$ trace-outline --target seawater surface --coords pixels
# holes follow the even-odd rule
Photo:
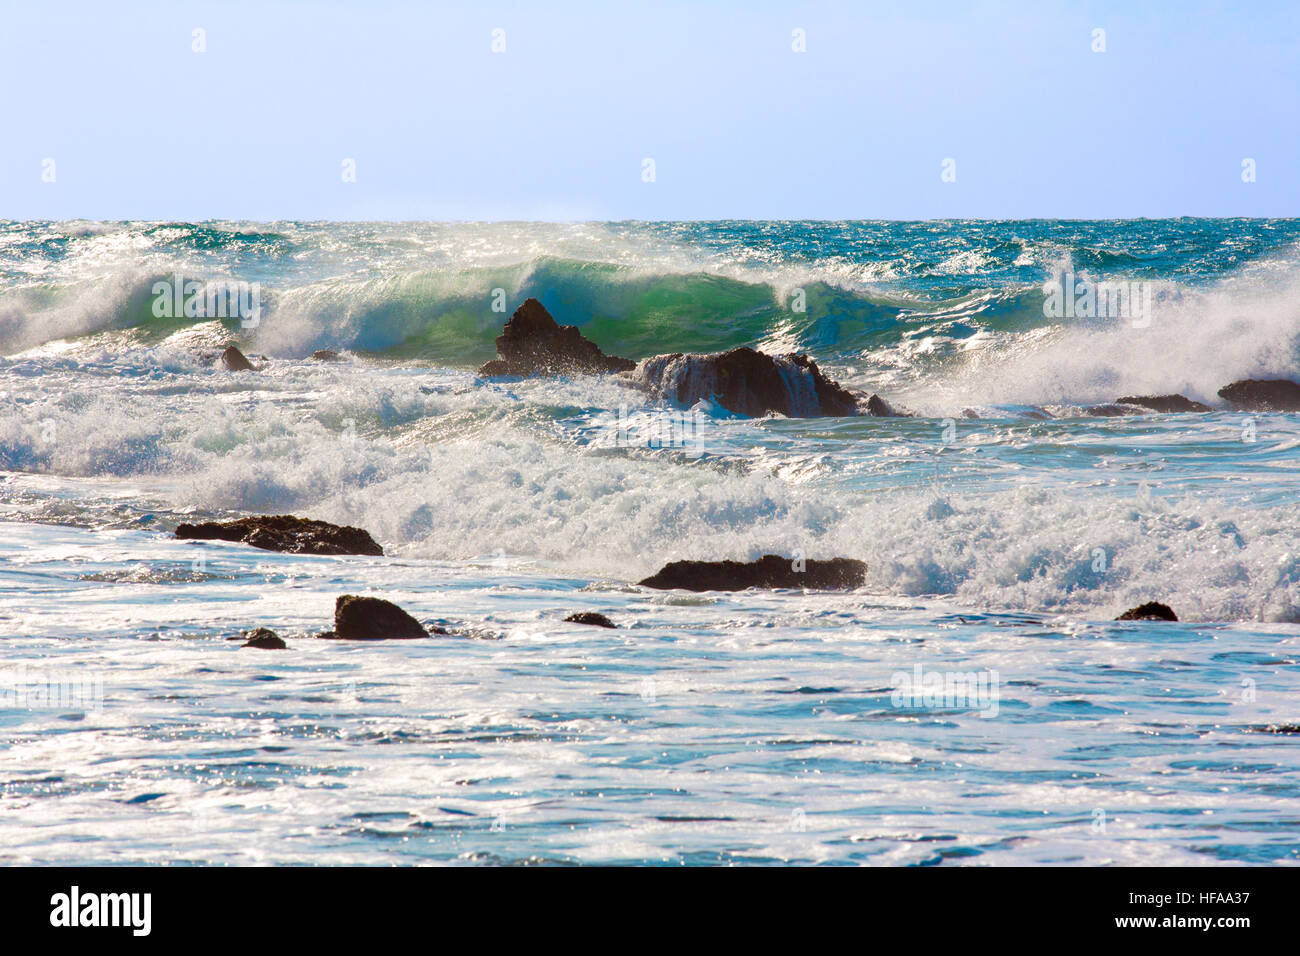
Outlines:
[[[1216,390],[1241,377],[1300,379],[1300,222],[1191,219],[1099,222],[418,224],[0,223],[0,860],[9,863],[284,863],[543,862],[989,864],[1287,863],[1300,859],[1300,454],[1300,415],[1224,410]],[[478,379],[507,311],[530,295],[614,355],[735,348],[808,352],[832,378],[915,413],[912,418],[742,419],[708,402],[680,409],[616,378]],[[859,557],[870,569],[859,591],[692,594],[643,590],[634,583],[671,559],[749,559],[765,554]],[[286,512],[364,527],[386,548],[386,557],[301,557],[170,536],[179,521]],[[316,640],[341,592],[382,594],[452,637],[361,646]],[[1064,277],[1147,283],[1154,304],[1144,320],[1046,317],[1043,284]],[[156,284],[180,277],[208,284],[259,283],[259,323],[156,314]],[[1085,412],[1123,396],[1173,392],[1216,406],[1210,414],[1095,416]],[[911,700],[898,691],[916,676],[983,680],[988,696]],[[1180,624],[1113,622],[1117,613],[1150,599],[1175,607]],[[231,636],[267,625],[290,641],[286,652],[241,650]],[[229,374],[211,360],[230,341],[255,357],[258,372]],[[563,622],[580,609],[608,613],[617,631]],[[340,351],[339,363],[307,358],[320,347]]]

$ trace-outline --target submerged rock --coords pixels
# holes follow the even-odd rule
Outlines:
[[[1283,724],[1253,725],[1249,728],[1251,732],[1277,734],[1300,734],[1300,724]]]
[[[328,361],[330,362],[339,360],[340,356],[336,351],[328,349],[317,350],[312,353],[312,358],[319,361]]]
[[[610,620],[607,616],[597,612],[579,612],[570,615],[564,619],[565,622],[604,627],[607,628],[617,628],[617,625]]]
[[[643,586],[660,589],[681,589],[695,591],[725,591],[752,588],[805,588],[831,590],[857,589],[863,582],[867,569],[865,562],[846,558],[794,560],[776,555],[766,555],[755,561],[746,563],[727,560],[718,562],[694,561],[677,561],[669,563],[654,575],[639,582]]]
[[[250,517],[223,522],[183,523],[176,528],[176,538],[200,540],[220,540],[245,543],[265,550],[302,554],[383,556],[383,550],[365,530],[356,527],[339,526],[323,521],[303,519],[288,515]]]
[[[1131,415],[1141,412],[1141,407],[1115,403],[1117,404],[1103,404],[1084,406],[1079,410],[1084,416],[1093,417],[1115,417]]]
[[[234,371],[240,371],[253,370],[253,366],[241,351],[233,345],[226,348],[221,354],[220,359],[227,370]]]
[[[1172,609],[1167,605],[1157,602],[1149,602],[1124,612],[1115,620],[1122,621],[1138,621],[1149,620],[1177,622],[1178,618]]]
[[[1236,409],[1255,411],[1300,411],[1300,383],[1283,379],[1273,380],[1243,380],[1232,383],[1219,390],[1218,394]]]
[[[634,379],[654,393],[689,407],[701,400],[712,400],[735,414],[758,417],[774,412],[790,417],[852,416],[860,413],[856,397],[823,374],[812,359],[802,354],[771,356],[744,346],[721,354],[666,354],[643,360],[637,367]]]
[[[1180,394],[1169,394],[1154,396],[1133,396],[1121,397],[1116,400],[1118,404],[1131,405],[1161,413],[1200,412],[1209,412],[1213,410],[1208,406],[1190,399]]]
[[[376,597],[352,595],[340,595],[336,600],[333,631],[322,633],[321,638],[348,640],[415,639],[429,636],[429,632],[414,618],[394,603]],[[432,633],[446,633],[439,628],[434,628]]]
[[[500,358],[486,363],[479,370],[479,374],[485,376],[501,375],[582,374],[628,371],[636,367],[636,363],[628,359],[605,355],[597,345],[584,337],[576,326],[560,326],[537,299],[529,298],[515,312],[495,341]]]
[[[247,639],[241,646],[262,649],[287,649],[286,643],[274,632],[267,628],[259,627],[253,630],[244,632],[241,636]]]

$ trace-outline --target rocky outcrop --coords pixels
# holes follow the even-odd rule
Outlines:
[[[1116,400],[1117,404],[1136,406],[1160,413],[1205,412],[1213,411],[1210,407],[1190,399],[1180,394],[1170,394],[1154,396],[1133,396],[1121,397]]]
[[[632,381],[658,396],[668,398],[688,407],[702,400],[714,401],[732,413],[753,417],[776,413],[791,417],[853,416],[862,413],[857,396],[825,376],[809,356],[795,353],[773,356],[745,347],[714,354],[667,353],[637,362],[604,354],[596,344],[582,336],[576,326],[560,326],[536,298],[528,298],[513,315],[495,341],[500,358],[485,363],[479,370],[481,376],[633,372]],[[866,414],[892,417],[901,414],[875,395],[866,404]]]
[[[564,619],[565,622],[596,626],[608,628],[617,628],[617,625],[606,616],[597,612],[579,612],[570,615]]]
[[[176,529],[176,538],[200,540],[220,540],[245,543],[265,550],[301,554],[383,556],[383,550],[365,530],[356,527],[339,526],[326,522],[299,518],[289,515],[247,517],[225,522],[181,523]]]
[[[246,631],[241,636],[247,640],[240,647],[264,649],[287,649],[286,643],[274,632],[267,628],[259,627],[250,631]]]
[[[313,360],[329,362],[338,361],[340,357],[336,351],[328,349],[317,350],[312,353]]]
[[[1300,411],[1300,384],[1293,381],[1282,379],[1272,380],[1243,380],[1232,383],[1219,390],[1218,394],[1235,409],[1251,411]]]
[[[654,575],[639,582],[641,586],[659,589],[680,589],[694,591],[727,591],[751,588],[805,588],[829,590],[844,590],[859,587],[863,582],[867,569],[865,562],[843,558],[823,560],[801,559],[795,560],[775,555],[766,555],[758,560],[746,563],[727,560],[718,562],[696,561],[677,561],[669,563]]]
[[[584,337],[576,326],[560,326],[536,298],[529,298],[515,312],[495,341],[500,358],[484,364],[478,374],[485,376],[507,375],[584,374],[630,371],[637,364],[629,359],[605,355],[597,345]]]
[[[320,634],[321,638],[351,640],[414,639],[428,637],[430,633],[447,633],[438,627],[428,631],[414,618],[394,603],[376,597],[352,595],[340,595],[336,600],[334,619],[334,630]]]
[[[1122,621],[1166,621],[1177,622],[1178,618],[1172,609],[1167,605],[1157,602],[1149,602],[1124,612],[1115,620]]]
[[[758,417],[774,412],[790,417],[852,416],[860,413],[856,397],[823,374],[812,359],[802,354],[771,356],[743,346],[723,353],[707,354],[674,353],[647,358],[638,365],[634,378],[655,394],[690,407],[700,400],[714,401],[735,414]]]
[[[230,371],[253,371],[253,366],[241,351],[233,345],[226,348],[221,354],[220,359],[225,368]]]

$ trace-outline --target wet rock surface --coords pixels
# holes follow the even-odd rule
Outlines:
[[[1208,412],[1213,410],[1205,404],[1190,399],[1180,394],[1168,394],[1155,396],[1129,396],[1118,398],[1115,403],[1122,405],[1128,405],[1161,413],[1198,412]]]
[[[694,591],[727,591],[751,588],[805,588],[827,590],[845,590],[860,587],[868,570],[865,562],[844,558],[794,560],[776,555],[766,555],[752,562],[720,561],[675,561],[664,566],[659,572],[639,582],[641,586],[659,589],[680,589]]]
[[[483,376],[513,375],[524,376],[563,374],[586,374],[628,371],[636,367],[636,363],[628,359],[605,355],[597,345],[584,337],[576,326],[560,326],[537,299],[529,298],[515,312],[495,341],[500,358],[486,363],[478,371]]]
[[[610,628],[617,628],[617,625],[605,615],[597,612],[579,612],[570,615],[564,618],[565,623],[573,623]]]
[[[1167,605],[1159,602],[1148,602],[1124,612],[1115,620],[1120,621],[1165,621],[1178,622],[1175,612]]]
[[[1283,379],[1270,380],[1243,380],[1232,383],[1219,390],[1218,395],[1236,409],[1254,411],[1300,411],[1300,383]]]
[[[438,627],[428,630],[402,608],[392,602],[372,596],[340,595],[336,600],[333,630],[318,636],[322,638],[344,640],[362,640],[416,639],[428,637],[432,633],[447,633]]]
[[[176,527],[176,538],[198,540],[219,540],[244,543],[265,550],[301,554],[383,556],[383,550],[365,530],[356,527],[335,525],[327,522],[299,518],[289,515],[250,517],[221,522],[183,523]]]
[[[245,355],[234,345],[228,347],[221,353],[220,360],[225,368],[230,371],[250,371],[254,368]]]

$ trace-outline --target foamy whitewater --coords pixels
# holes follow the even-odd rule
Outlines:
[[[1180,393],[1221,409],[1218,388],[1248,377],[1300,379],[1300,220],[1185,220],[1096,222],[418,224],[0,223],[0,863],[592,863],[1155,864],[1292,863],[1300,859],[1300,734],[1271,732],[1300,721],[1300,414],[1084,415],[1125,395]],[[477,378],[509,313],[531,295],[610,354],[635,358],[736,348],[807,352],[832,379],[913,413],[913,418],[743,419],[700,397],[687,409],[612,376],[525,380]],[[857,592],[659,593],[634,584],[672,559],[753,559],[767,553],[865,560],[869,578]],[[284,512],[367,528],[387,557],[310,557],[171,537],[178,522]],[[453,635],[416,642],[318,642],[340,593],[380,594]],[[1044,285],[1063,278],[1144,283],[1152,302],[1145,319],[1045,316]],[[256,282],[262,302],[256,321],[158,314],[156,287],[179,276],[217,290]],[[915,700],[898,691],[927,673],[990,677],[991,698]],[[1152,599],[1174,607],[1182,623],[1114,623],[1119,612]],[[262,625],[288,639],[289,651],[242,649],[231,638]],[[260,370],[231,374],[212,359],[235,342]],[[584,609],[610,615],[617,631],[562,622]]]

